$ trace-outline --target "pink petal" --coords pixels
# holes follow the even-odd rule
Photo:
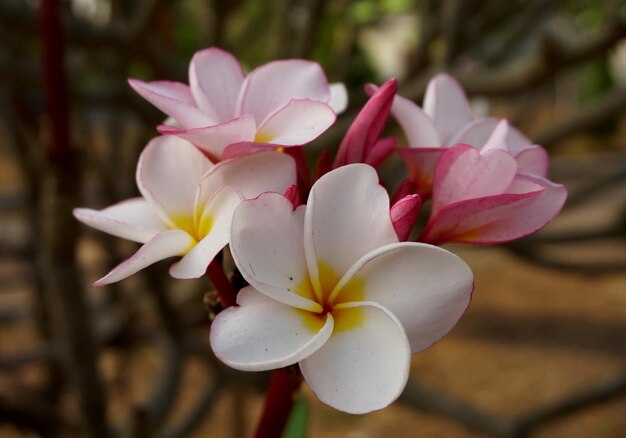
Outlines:
[[[447,149],[439,148],[397,148],[396,151],[404,162],[409,174],[409,178],[414,183],[414,193],[417,193],[424,198],[429,198],[432,191],[433,177],[435,166],[440,156]]]
[[[256,132],[256,125],[253,118],[249,115],[245,115],[227,122],[202,128],[188,129],[179,129],[163,125],[158,126],[158,131],[162,134],[175,135],[192,143],[217,161],[221,159],[225,149],[230,145],[236,143],[253,140]]]
[[[385,138],[376,142],[370,151],[365,160],[365,164],[368,164],[376,168],[383,164],[383,163],[389,156],[392,153],[396,146],[396,142],[395,138]]]
[[[408,379],[410,363],[410,348],[403,327],[393,314],[376,303],[365,302],[361,303],[351,303],[339,311],[335,310],[335,331],[322,347],[300,362],[300,368],[304,378],[320,400],[336,409],[355,414],[365,413],[384,408],[396,400],[406,385]],[[349,329],[338,329],[342,318],[348,319],[352,316],[362,319],[362,324]]]
[[[391,207],[390,214],[395,231],[400,241],[407,241],[414,226],[422,204],[420,196],[416,194],[412,194],[404,197],[397,202]]]
[[[204,111],[212,116],[216,123],[222,123],[232,119],[235,115],[237,99],[244,80],[244,75],[238,61],[229,53],[217,48],[213,47],[197,52],[193,57],[189,69],[190,87],[198,106]]]
[[[129,79],[128,81],[131,87],[139,94],[167,115],[172,117],[179,123],[186,128],[192,128],[205,126],[215,124],[217,121],[196,106],[188,86],[177,82],[161,81],[145,82],[135,79]]]
[[[266,193],[256,199],[243,202],[235,212],[232,225],[231,253],[241,273],[248,283],[264,294],[287,305],[318,312],[323,309],[314,301],[315,296],[310,284],[304,250],[304,221],[305,207],[300,207],[294,210],[291,203],[284,197],[276,193]]]
[[[251,114],[259,125],[270,114],[286,104],[293,99],[307,99],[316,100],[324,103],[330,100],[330,92],[327,80],[321,68],[317,63],[301,60],[282,60],[268,63],[255,69],[246,77],[240,93],[238,105],[238,114]]]
[[[515,156],[518,166],[518,172],[528,174],[539,176],[545,178],[547,176],[549,159],[546,150],[540,146],[534,145],[535,146],[530,146],[524,149]]]
[[[182,279],[198,278],[204,275],[208,266],[215,256],[229,243],[231,235],[231,225],[234,212],[242,200],[241,195],[232,188],[224,186],[214,195],[205,207],[196,228],[201,224],[210,221],[211,227],[206,236],[196,236],[202,239],[178,262],[172,265],[169,272],[172,277]]]
[[[392,197],[391,202],[392,205],[398,202],[398,201],[406,196],[415,194],[415,185],[409,178],[405,178],[399,185]]]
[[[223,186],[229,186],[240,192],[245,199],[252,199],[265,192],[284,193],[288,187],[296,183],[296,169],[294,161],[290,156],[279,152],[271,151],[265,151],[242,157],[220,162],[201,179],[199,195],[196,201],[198,205],[203,205]]]
[[[494,149],[501,149],[509,152],[508,141],[507,141],[509,134],[509,125],[508,120],[502,119],[496,126],[487,141],[482,145],[477,146],[481,151],[482,154],[486,151]]]
[[[388,243],[398,242],[389,213],[389,198],[385,189],[379,185],[378,175],[372,167],[364,164],[353,164],[338,168],[326,174],[313,185],[309,197],[306,214],[304,236],[308,270],[317,293],[322,293],[322,284],[329,285],[333,280],[338,281],[340,276],[362,256],[372,250]],[[322,264],[331,268],[337,278],[320,278],[318,264]],[[323,275],[331,274],[324,269]]]
[[[211,347],[218,358],[232,368],[247,371],[261,371],[279,368],[294,364],[315,352],[327,341],[333,330],[333,319],[330,314],[318,323],[316,316],[308,316],[308,312],[302,311],[266,297],[251,287],[247,287],[238,293],[237,301],[239,305],[228,308],[219,313],[211,325],[210,339]],[[309,321],[319,325],[319,329],[312,330]]]
[[[514,240],[535,232],[552,220],[561,209],[567,196],[567,190],[561,185],[555,184],[539,177],[518,174],[508,193],[463,201],[445,207],[431,218],[420,239],[427,242],[440,244],[450,242],[493,244]]]
[[[342,279],[337,289],[336,302],[340,303],[349,298],[341,288],[357,279],[363,286],[361,292],[363,300],[376,302],[385,307],[397,317],[406,331],[413,353],[421,351],[436,342],[452,329],[469,304],[473,287],[473,275],[471,270],[461,258],[441,248],[425,244],[410,242],[403,242],[385,246],[371,252],[356,263]]]
[[[179,228],[178,219],[193,218],[195,203],[200,179],[213,165],[200,151],[187,141],[174,136],[162,136],[154,139],[148,144],[140,156],[137,168],[137,184],[142,195],[158,209],[162,218],[171,228]]]
[[[477,149],[468,145],[458,145],[445,150],[437,162],[434,173],[433,192],[433,215],[443,207],[459,201],[504,193],[515,177],[517,166],[515,159],[506,151],[499,149],[494,149],[482,153]]]
[[[446,74],[439,74],[430,81],[427,87],[423,107],[426,114],[432,118],[438,132],[442,145],[447,145],[454,135],[473,120],[470,110],[467,98],[463,89],[456,79]]]
[[[334,123],[336,116],[333,110],[324,103],[308,99],[293,99],[269,115],[257,129],[255,141],[287,146],[305,144],[315,139]]]
[[[345,135],[340,145],[336,156],[335,167],[341,166],[352,163],[363,163],[373,147],[380,137],[387,121],[395,94],[397,90],[397,81],[393,79],[383,84],[370,98],[361,110]]]
[[[446,146],[450,146],[461,143],[471,145],[480,148],[486,143],[496,127],[502,120],[492,117],[475,120],[467,125],[452,138]],[[508,135],[506,141],[509,151],[515,155],[525,148],[531,146],[531,142],[515,128],[509,125],[508,130]]]
[[[285,192],[283,196],[287,199],[292,203],[293,209],[295,209],[299,206],[302,205],[302,201],[299,190],[297,185],[294,184],[289,187],[288,188]]]
[[[161,219],[152,205],[142,198],[134,198],[115,204],[100,211],[84,208],[77,208],[73,210],[74,217],[85,224],[97,229],[121,238],[132,240],[141,243],[145,243],[160,232],[165,230],[166,226]]]
[[[104,277],[93,283],[93,286],[102,286],[122,280],[152,264],[170,257],[183,255],[195,242],[194,239],[185,232],[180,230],[168,230],[160,233],[144,244],[135,254],[112,270]]]

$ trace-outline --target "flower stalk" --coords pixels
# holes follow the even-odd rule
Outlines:
[[[220,257],[215,257],[210,263],[206,271],[206,275],[216,289],[217,291],[223,308],[227,308],[236,304],[236,292],[231,282],[226,275],[221,264]]]
[[[266,396],[263,412],[254,438],[268,438],[281,436],[290,414],[294,403],[294,396],[301,384],[302,378],[298,368],[294,366],[275,370],[272,374]]]

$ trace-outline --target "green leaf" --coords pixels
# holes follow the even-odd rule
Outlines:
[[[295,401],[289,418],[282,436],[282,438],[307,438],[307,429],[309,413],[310,408],[307,399],[302,396]]]

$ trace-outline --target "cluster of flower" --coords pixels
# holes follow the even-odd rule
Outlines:
[[[333,163],[327,151],[320,156],[312,185],[300,146],[315,139],[334,123],[337,114],[347,106],[347,94],[342,84],[329,84],[318,64],[301,60],[274,61],[245,75],[235,57],[214,47],[195,54],[190,66],[188,83],[130,81],[131,87],[170,117],[142,153],[137,166],[137,183],[141,196],[101,210],[75,209],[75,218],[97,229],[144,244],[135,254],[94,284],[102,285],[121,280],[157,261],[176,256],[183,257],[169,269],[173,278],[198,278],[228,244],[238,270],[249,285],[237,294],[237,304],[221,311],[211,325],[210,343],[216,355],[228,365],[241,370],[268,370],[298,364],[306,381],[322,401],[345,412],[362,413],[385,407],[398,397],[408,380],[411,354],[427,348],[450,331],[468,306],[473,288],[473,273],[459,257],[432,244],[455,242],[490,244],[516,239],[540,229],[558,213],[567,197],[564,187],[546,180],[547,154],[503,120],[473,119],[464,92],[452,78],[440,74],[429,83],[423,109],[396,94],[398,84],[392,79],[380,87],[366,86],[369,99],[342,140]],[[390,200],[375,170],[393,152],[401,154],[410,175]],[[404,131],[410,147],[397,147],[394,138],[379,138],[391,113]],[[409,240],[423,201],[432,200],[429,219],[415,242]]]

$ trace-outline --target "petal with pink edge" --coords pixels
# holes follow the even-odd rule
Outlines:
[[[507,119],[502,119],[496,126],[493,131],[489,138],[483,146],[478,148],[481,150],[481,153],[493,149],[501,149],[509,152],[508,142],[509,130],[510,126]]]
[[[329,314],[324,317],[292,307],[266,297],[251,287],[247,287],[239,292],[237,300],[239,305],[228,308],[219,313],[211,325],[210,344],[216,356],[230,367],[245,371],[261,371],[279,368],[294,364],[316,352],[327,341],[333,330],[333,317]]]
[[[410,180],[414,183],[415,191],[423,197],[430,197],[432,190],[434,169],[439,158],[446,149],[442,148],[397,148],[396,151],[400,156],[407,168]]]
[[[309,99],[327,103],[330,98],[330,92],[327,80],[319,64],[313,62],[301,60],[282,60],[268,63],[253,70],[246,78],[242,87],[238,105],[238,114],[251,114],[259,125],[270,114],[286,104],[293,99]]]
[[[452,77],[446,74],[440,74],[431,79],[427,87],[423,107],[425,113],[432,118],[438,132],[442,145],[447,145],[454,135],[458,132],[473,119],[465,93],[458,81]]]
[[[180,261],[172,265],[169,272],[172,277],[181,279],[198,278],[205,274],[207,267],[216,255],[228,244],[231,234],[231,225],[234,211],[243,199],[237,191],[229,187],[222,187],[212,198],[206,206],[200,218],[200,222],[196,224],[196,231],[201,239]]]
[[[336,116],[332,108],[322,102],[306,99],[293,99],[267,117],[257,129],[255,141],[287,146],[305,144],[315,139],[334,123]]]
[[[346,88],[343,83],[332,83],[329,85],[330,93],[330,98],[327,103],[333,110],[337,114],[344,112],[347,107],[348,103],[348,96]]]
[[[233,55],[218,48],[212,47],[198,52],[193,56],[189,68],[190,89],[198,106],[204,111],[212,116],[216,123],[222,123],[232,119],[235,115],[237,101],[244,77],[241,67]]]
[[[518,166],[518,172],[528,174],[534,175],[545,178],[547,176],[549,160],[547,152],[541,146],[535,145],[534,146],[530,146],[524,149],[515,156]]]
[[[360,257],[372,250],[386,244],[398,242],[389,213],[389,198],[385,189],[379,185],[378,175],[372,167],[364,164],[353,164],[338,168],[326,174],[315,183],[310,192],[305,219],[305,250],[308,268],[314,288],[319,294],[322,289],[321,285],[332,286]],[[320,278],[318,264],[330,267],[334,272],[324,269],[322,274],[338,278]]]
[[[517,166],[516,162],[512,155],[501,149],[494,149],[483,152],[469,145],[458,145],[451,148],[446,149],[437,162],[434,173],[433,190],[433,215],[445,206],[459,201],[504,193],[515,177]]]
[[[193,238],[185,232],[180,230],[168,230],[160,233],[147,242],[131,257],[117,266],[104,277],[93,283],[93,286],[102,286],[122,280],[152,264],[170,257],[183,255],[196,242]]]
[[[214,165],[200,151],[187,141],[175,136],[162,136],[154,139],[146,146],[139,159],[137,170],[137,182],[139,189],[143,196],[159,209],[162,218],[172,228],[180,228],[193,234],[191,229],[194,209],[200,179]]]
[[[208,114],[197,108],[194,101],[188,86],[181,83],[165,81],[158,81],[146,82],[135,79],[129,79],[128,81],[131,87],[139,94],[167,115],[172,117],[183,126],[187,128],[191,128],[211,125],[218,122]]]
[[[410,348],[406,334],[400,322],[390,311],[375,302],[348,303],[341,309],[334,308],[335,329],[332,335],[323,346],[299,363],[304,378],[320,400],[336,409],[353,414],[361,414],[384,408],[396,400],[403,390],[408,380],[410,361]]]
[[[409,238],[414,226],[422,204],[420,196],[416,194],[412,194],[404,197],[397,202],[391,207],[390,214],[393,225],[397,236],[400,241],[404,241]]]
[[[489,117],[475,120],[468,124],[451,139],[446,146],[450,146],[461,143],[471,145],[478,148],[482,148],[489,138],[500,121],[501,120],[493,117]],[[508,146],[508,150],[515,155],[520,151],[527,147],[531,146],[531,142],[515,128],[509,125],[508,130],[508,135],[506,141]]]
[[[243,202],[236,211],[233,218],[231,248],[233,257],[244,278],[259,291],[276,300],[288,305],[319,312],[323,309],[315,301],[315,296],[309,281],[304,249],[304,222],[305,206],[293,210],[291,202],[278,193],[265,193],[256,199]]]
[[[476,199],[471,199],[447,206],[431,217],[427,226],[420,237],[421,241],[440,244],[450,242],[493,244],[514,240],[536,232],[554,218],[561,209],[567,196],[567,190],[561,185],[552,183],[540,177],[518,174],[508,193]]]
[[[439,340],[455,325],[469,304],[473,287],[473,275],[471,270],[461,258],[441,248],[420,243],[405,242],[385,246],[370,253],[357,262],[343,278],[337,288],[337,302],[351,299],[350,293],[340,290],[343,286],[357,279],[362,288],[359,292],[363,300],[377,302],[394,314],[402,324],[407,334],[413,353],[423,350]]]
[[[256,132],[256,125],[252,116],[246,115],[242,116],[220,124],[200,128],[190,129],[178,129],[173,127],[161,125],[157,128],[160,133],[166,135],[175,135],[192,143],[217,161],[221,159],[224,151],[229,145],[236,143],[253,140]]]
[[[141,243],[145,243],[160,232],[166,230],[165,225],[152,205],[142,198],[133,198],[113,205],[99,211],[86,208],[77,208],[73,210],[74,217],[83,223],[112,235]]]
[[[286,154],[274,151],[264,151],[241,157],[220,162],[203,177],[200,183],[200,189],[197,204],[204,205],[216,191],[224,185],[232,187],[239,191],[245,199],[255,198],[262,193],[269,192],[284,193],[290,185],[296,184],[296,169],[294,160]]]

